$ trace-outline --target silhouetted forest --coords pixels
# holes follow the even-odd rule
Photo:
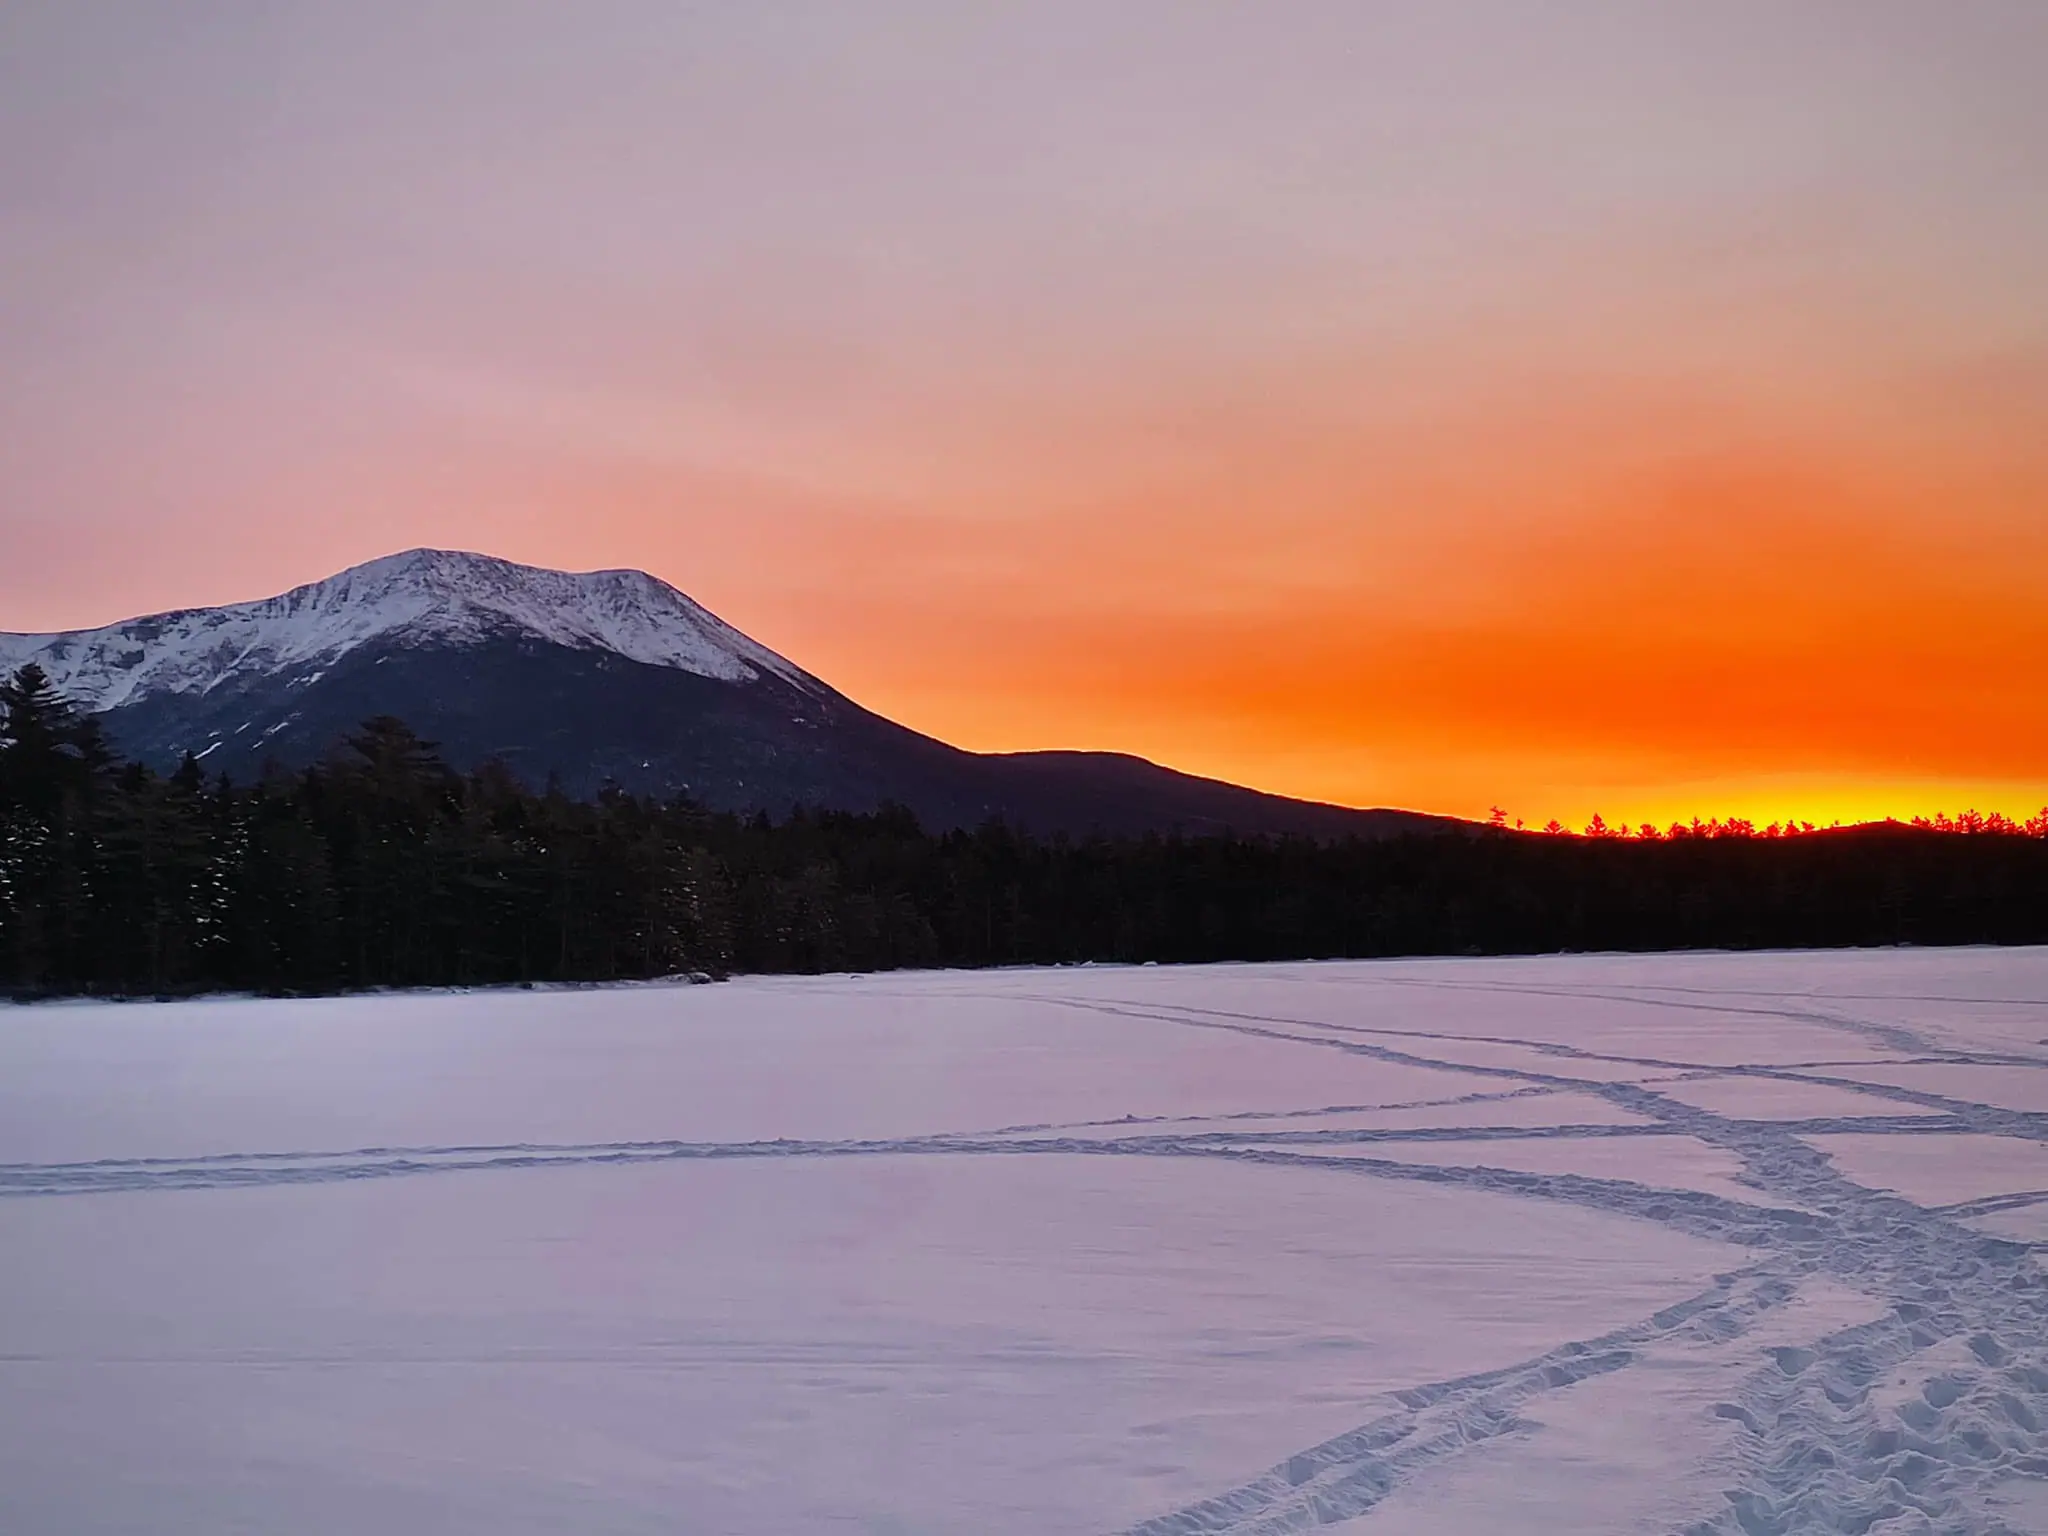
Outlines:
[[[217,989],[294,993],[385,987],[1084,961],[1186,961],[1435,954],[2048,941],[2048,814],[2024,824],[1968,817],[1936,826],[1761,834],[1739,822],[1643,836],[1530,834],[1498,828],[1342,843],[1227,838],[1039,839],[999,825],[933,834],[900,811],[745,819],[611,792],[589,802],[521,785],[501,769],[455,774],[399,720],[374,719],[321,766],[238,785],[208,777],[193,759],[167,777],[113,757],[92,719],[76,714],[32,667],[0,686],[0,988],[17,996],[171,994]]]

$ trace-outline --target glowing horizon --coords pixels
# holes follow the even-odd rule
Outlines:
[[[1533,7],[1299,4],[1264,12],[1153,1],[963,11],[928,0],[694,12],[625,0],[564,12],[285,4],[231,23],[202,5],[0,14],[0,240],[11,255],[0,371],[0,629],[51,630],[269,594],[414,544],[478,549],[542,566],[647,568],[869,708],[963,747],[1113,749],[1282,794],[1524,821],[1859,820],[1985,809],[2024,819],[2048,795],[2048,201],[2048,9],[1996,0],[1958,12],[1870,4]]]

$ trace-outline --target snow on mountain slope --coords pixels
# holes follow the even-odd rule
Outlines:
[[[752,682],[767,673],[810,690],[821,686],[799,668],[734,629],[663,581],[634,569],[569,574],[464,552],[418,549],[371,561],[267,600],[157,614],[95,629],[43,635],[0,633],[0,671],[38,662],[61,691],[88,710],[109,710],[161,693],[203,694],[230,680],[272,676],[303,685],[341,657],[371,642],[460,647],[511,634],[578,649],[607,651],[631,660],[730,682]]]

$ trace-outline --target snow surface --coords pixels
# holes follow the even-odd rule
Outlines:
[[[2013,1071],[2006,1065],[1946,1060],[1942,1061],[1849,1067],[1840,1070],[1843,1077],[1874,1085],[1873,1091],[1904,1088],[1917,1095],[1933,1095],[1935,1100],[1952,1099],[2029,1112],[2048,1113],[2048,1076]]]
[[[1880,1301],[1825,1277],[1815,1275],[1729,1340],[1708,1330],[1646,1341],[1630,1364],[1529,1405],[1531,1432],[1504,1440],[1487,1455],[1462,1458],[1435,1475],[1402,1483],[1372,1514],[1369,1527],[1410,1536],[1466,1536],[1500,1530],[1616,1536],[1685,1531],[1701,1510],[1721,1503],[1725,1486],[1741,1477],[1747,1448],[1744,1428],[1736,1417],[1702,1415],[1701,1404],[1738,1398],[1765,1352],[1878,1321],[1886,1310]]]
[[[0,1011],[0,1531],[307,1532],[1135,1533],[1381,1532],[1962,1533],[2048,1530],[2048,1277],[2030,1246],[2048,1198],[2048,1114],[1961,1089],[2047,1075],[2048,952],[2034,950],[1109,969],[758,980],[706,986]],[[1849,1070],[1907,1061],[1953,1068],[1939,1095],[1848,1082]]]
[[[1811,1082],[1794,1075],[1779,1077],[1739,1075],[1673,1079],[1659,1084],[1659,1091],[1669,1098],[1733,1119],[1798,1120],[1898,1115],[1903,1108],[1897,1101],[1827,1083]]]
[[[1868,1188],[1891,1190],[1928,1207],[1970,1206],[1993,1197],[2048,1191],[2048,1145],[1994,1134],[1869,1135],[1851,1132],[1811,1136],[1810,1143],[1828,1155],[1845,1174]]]
[[[728,681],[752,681],[765,672],[811,689],[820,686],[800,669],[726,624],[669,585],[639,570],[562,573],[469,553],[421,549],[378,559],[263,601],[161,613],[96,629],[50,634],[0,634],[0,673],[35,661],[65,695],[91,712],[117,708],[160,693],[204,693],[230,681],[274,677],[305,684],[364,644],[392,639],[408,645],[472,646],[509,633]]]

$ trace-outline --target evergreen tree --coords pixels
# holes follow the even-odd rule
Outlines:
[[[1035,839],[1000,824],[929,835],[903,810],[740,818],[608,790],[589,803],[527,789],[499,764],[459,775],[400,720],[371,719],[325,763],[295,774],[272,772],[245,788],[206,778],[191,754],[167,777],[112,761],[93,721],[80,717],[33,667],[0,684],[0,987],[22,995],[172,993],[214,988],[301,993],[399,985],[605,980],[686,972],[801,971],[1031,962],[1252,959],[1588,949],[2048,941],[2048,812],[2024,822],[1970,813],[1912,828],[1768,835],[1740,821],[1695,824],[1654,839],[1599,824],[1595,837],[1482,830],[1330,844],[1229,838]]]

